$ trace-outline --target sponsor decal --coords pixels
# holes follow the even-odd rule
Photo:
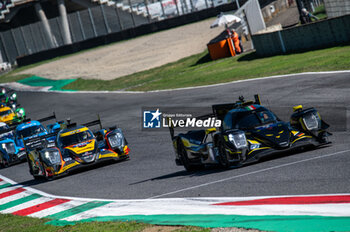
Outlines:
[[[157,110],[148,110],[143,112],[143,128],[160,128],[161,126],[161,113],[158,108]]]
[[[252,105],[250,106],[244,107],[248,110],[255,110],[257,108]]]
[[[215,117],[211,117],[204,120],[200,119],[193,118],[181,119],[176,119],[168,118],[168,120],[167,121],[164,117],[163,120],[163,127],[168,127],[172,126],[177,127],[199,127],[197,128],[206,127],[220,127],[221,125],[221,120],[216,119]]]
[[[218,119],[212,116],[204,117],[200,116],[208,113],[208,109],[203,110],[202,108],[173,108],[165,107],[161,109],[157,107],[152,108],[154,109],[142,109],[142,129],[153,129],[174,127],[187,128],[201,128],[220,127],[222,122]]]

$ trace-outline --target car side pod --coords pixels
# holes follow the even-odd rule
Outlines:
[[[304,132],[313,137],[317,141],[322,144],[326,144],[331,142],[328,141],[328,136],[333,135],[329,132],[325,130],[329,128],[329,124],[322,120],[320,115],[316,109],[312,107],[312,108],[303,109],[302,105],[298,105],[293,107],[293,112],[294,112],[291,116],[290,122],[291,126],[299,130]]]

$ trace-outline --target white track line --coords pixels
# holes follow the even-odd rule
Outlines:
[[[350,73],[350,70],[340,70],[338,71],[329,71],[313,72],[309,72],[289,74],[272,76],[254,78],[242,80],[233,81],[229,82],[208,85],[189,87],[180,88],[172,89],[157,90],[149,91],[76,91],[72,92],[68,91],[51,91],[47,90],[51,87],[33,87],[24,85],[16,82],[4,83],[0,83],[2,85],[12,88],[17,91],[40,92],[54,92],[71,94],[84,93],[112,93],[129,94],[152,93],[165,92],[169,92],[183,90],[187,90],[203,88],[207,88],[220,86],[238,83],[246,82],[263,80],[268,79],[273,79],[287,77],[291,77],[304,75],[327,74]]]
[[[24,209],[30,207],[38,205],[49,201],[50,200],[52,199],[44,197],[39,197],[41,198],[31,200],[27,202],[11,207],[1,211],[1,213],[6,214],[16,212],[16,211]]]
[[[83,201],[70,201],[47,209],[41,210],[41,211],[30,214],[27,216],[41,218],[51,215],[67,210],[81,205],[85,203],[87,203]]]
[[[32,193],[36,193],[46,197],[55,198],[68,199],[78,201],[109,201],[120,202],[118,203],[124,202],[129,203],[130,201],[134,202],[138,202],[143,203],[145,200],[150,202],[154,201],[155,202],[163,201],[166,202],[170,199],[173,201],[177,200],[182,201],[184,198],[165,198],[155,199],[157,198],[168,195],[189,190],[222,182],[253,174],[254,174],[271,170],[300,163],[332,156],[348,152],[350,152],[350,149],[345,150],[317,157],[310,158],[302,160],[280,165],[251,172],[211,182],[186,188],[171,192],[151,197],[144,199],[111,199],[91,198],[75,197],[59,196],[51,194],[46,193],[42,191],[29,187],[28,186],[20,185],[16,182],[0,174],[0,178],[9,183],[16,186],[16,188],[21,187]],[[228,201],[234,199],[231,197],[215,197],[215,201]],[[277,196],[258,196],[256,197],[245,197],[245,199],[255,199],[262,198],[275,197]],[[343,195],[348,193],[337,193],[333,194],[312,194],[316,196],[320,195]],[[9,187],[4,191],[0,191],[0,192],[4,192],[15,189],[14,187]],[[301,196],[301,195],[282,195],[277,197],[297,196]],[[214,198],[199,198],[202,200],[211,200]],[[241,200],[241,198],[237,198],[237,200]],[[307,197],[309,195],[302,195]],[[190,200],[191,198],[186,198]]]
[[[20,199],[28,196],[32,194],[29,192],[22,192],[17,194],[16,194],[0,199],[0,205],[5,204],[5,203]]]
[[[259,173],[268,171],[296,164],[313,160],[319,159],[336,155],[348,152],[350,152],[350,148],[349,150],[346,150],[333,153],[321,156],[306,159],[293,162],[280,165],[255,171],[234,176],[227,178],[198,185],[186,188],[181,189],[174,191],[158,195],[148,198],[149,199],[153,199],[165,196],[171,195],[177,193],[186,191],[206,186],[218,183],[224,182],[230,180],[235,179],[246,176]]]

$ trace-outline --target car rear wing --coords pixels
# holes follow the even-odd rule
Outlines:
[[[174,126],[169,117],[166,118],[167,121],[170,134],[171,138],[174,139],[175,126]],[[215,114],[211,113],[209,114],[207,114],[196,117],[197,121],[199,119],[204,120],[208,118],[216,117],[215,116]]]
[[[40,123],[46,121],[53,120],[54,118],[56,122],[57,120],[55,112],[53,112],[53,115],[36,120],[40,122]]]
[[[213,114],[220,120],[223,120],[226,114],[231,110],[238,107],[237,103],[229,103],[225,104],[220,104],[212,105]]]
[[[101,126],[100,127],[101,130],[103,128],[102,125],[99,114],[97,115],[98,119],[97,119],[93,121],[92,121],[82,124],[83,126],[90,127],[97,125]]]
[[[258,94],[257,94],[255,95],[254,96],[254,101],[245,101],[243,96],[240,96],[238,101],[234,103],[220,104],[212,105],[213,114],[218,118],[218,119],[223,120],[225,116],[229,111],[238,107],[247,105],[256,104],[260,105],[261,103],[260,98]]]
[[[258,94],[257,94],[255,95],[254,96],[254,101],[245,101],[243,96],[239,96],[239,101],[232,103],[220,104],[212,105],[212,109],[213,113],[208,114],[196,117],[196,119],[205,119],[213,117],[215,117],[220,120],[223,120],[225,116],[229,111],[238,107],[247,105],[256,104],[260,105],[261,103],[260,98]],[[168,127],[170,132],[171,138],[174,139],[174,130],[175,128],[173,124],[171,123],[170,118],[167,118],[168,123],[169,127]]]
[[[11,130],[15,130],[17,126],[23,123],[28,122],[32,119],[29,118],[27,119],[26,119],[22,121],[13,120],[8,122],[7,123]]]
[[[14,120],[7,122],[7,123],[9,126],[11,130],[15,130],[17,126],[23,123],[25,123],[31,121],[31,119],[29,118],[27,118],[22,121]],[[54,119],[57,121],[57,119],[54,111],[53,114],[53,115],[36,120],[40,122],[48,121]]]
[[[23,142],[24,140],[24,145],[25,149],[27,152],[31,150],[40,149],[42,149],[48,147],[49,143],[48,138],[54,137],[57,136],[57,132],[53,133],[50,133],[46,135],[39,136],[34,138],[31,138],[26,140],[22,137]]]
[[[100,129],[102,129],[102,125],[99,114],[97,115],[98,119],[85,123],[81,124],[82,125],[86,127],[91,127],[97,125],[101,126],[100,127]],[[70,118],[68,118],[67,121],[66,127],[69,128],[76,127],[77,125],[77,123],[73,122],[72,124]]]

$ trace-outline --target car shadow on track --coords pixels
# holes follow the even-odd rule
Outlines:
[[[317,150],[328,146],[330,145],[323,145],[325,146],[317,147],[307,147],[297,150],[287,151],[276,153],[272,155],[265,157],[261,158],[260,160],[245,164],[243,166],[226,168],[226,169],[222,168],[218,165],[207,166],[204,168],[200,170],[196,171],[192,171],[190,172],[185,170],[181,171],[179,171],[156,177],[147,179],[144,180],[131,183],[128,185],[135,185],[143,183],[150,181],[154,181],[182,177],[197,177],[214,174],[216,173],[227,172],[227,171],[241,169],[255,164],[269,161],[279,159],[285,157],[291,156],[292,155],[301,154],[305,152]]]
[[[91,166],[84,166],[78,169],[73,170],[66,174],[65,174],[58,176],[51,180],[48,180],[43,177],[43,178],[34,179],[28,180],[21,182],[18,183],[14,185],[13,186],[23,187],[21,186],[30,187],[35,186],[40,184],[52,182],[54,183],[54,181],[59,179],[64,178],[68,176],[73,176],[76,174],[77,174],[81,173],[108,166],[121,162],[125,162],[129,160],[128,159],[126,160],[120,160],[111,162],[111,161],[106,160]]]
[[[212,174],[227,171],[217,166],[210,166],[208,167],[207,167],[197,171],[192,171],[190,172],[185,170],[181,171],[179,171],[156,177],[139,181],[132,183],[128,184],[130,185],[134,185],[139,184],[150,181],[154,181],[168,179],[180,177],[197,177]]]

